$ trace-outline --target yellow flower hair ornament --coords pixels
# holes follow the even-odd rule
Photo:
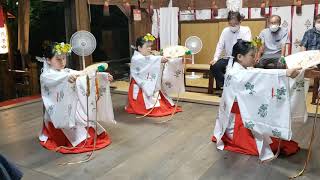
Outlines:
[[[54,54],[60,55],[65,54],[71,54],[71,52],[72,48],[70,44],[66,43],[62,43],[64,42],[60,43],[56,43],[54,46],[53,50]]]
[[[253,40],[251,42],[251,46],[252,46],[258,49],[262,46],[262,39],[261,38],[257,36],[258,37],[253,38]]]
[[[151,34],[149,33],[145,35],[144,38],[145,41],[154,41],[155,39],[155,37]]]

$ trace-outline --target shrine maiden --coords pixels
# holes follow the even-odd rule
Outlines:
[[[154,38],[151,34],[147,34],[145,37],[139,37],[136,41],[136,50],[133,55],[131,61],[130,68],[131,80],[128,95],[128,103],[125,109],[128,113],[149,116],[158,117],[170,115],[174,113],[183,111],[180,107],[175,107],[175,104],[169,96],[170,91],[175,89],[178,91],[184,89],[183,78],[184,69],[183,68],[183,63],[181,58],[173,59],[168,59],[162,56],[156,56],[151,54],[151,48]]]
[[[48,149],[63,153],[80,153],[93,150],[95,133],[97,133],[97,137],[95,149],[100,149],[109,145],[111,141],[105,130],[99,123],[95,126],[95,120],[104,121],[109,121],[114,122],[114,118],[112,105],[109,86],[109,81],[112,80],[112,76],[105,72],[89,71],[76,71],[71,69],[65,68],[66,64],[66,54],[70,52],[71,48],[69,44],[56,44],[47,46],[44,53],[45,58],[41,58],[44,65],[40,78],[41,88],[41,93],[45,109],[44,116],[44,122],[42,131],[39,137],[41,145]]]
[[[261,160],[269,160],[273,158],[279,144],[279,139],[282,139],[280,146],[280,152],[289,155],[296,153],[299,149],[297,142],[290,141],[292,137],[291,122],[297,120],[306,121],[307,115],[305,101],[304,70],[301,72],[297,69],[258,69],[252,68],[254,64],[254,48],[250,42],[239,40],[233,47],[232,55],[233,57],[229,62],[225,79],[224,88],[214,131],[213,141],[217,142],[217,148],[221,150],[227,150],[250,155],[258,155]]]

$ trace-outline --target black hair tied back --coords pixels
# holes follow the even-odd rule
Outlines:
[[[141,47],[147,42],[144,37],[145,36],[141,36],[137,38],[136,43],[136,48]]]
[[[233,46],[232,55],[234,57],[234,61],[236,62],[238,61],[237,56],[238,55],[240,54],[244,56],[250,52],[250,51],[255,49],[255,47],[251,45],[253,44],[251,42],[242,40],[243,39],[238,39],[236,44]]]
[[[54,43],[50,41],[44,41],[42,45],[42,48],[43,56],[50,59],[54,57],[55,54],[53,50],[54,46]]]

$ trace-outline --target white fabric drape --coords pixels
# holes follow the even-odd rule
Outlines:
[[[236,12],[240,12],[242,8],[242,0],[227,0],[226,3],[227,9],[230,11]]]
[[[211,19],[211,9],[204,9],[202,10],[196,10],[196,19],[199,20],[204,20]]]
[[[166,8],[160,8],[160,48],[164,49],[165,48],[169,46],[178,45],[179,34],[178,33],[178,18],[179,8],[175,7],[170,7]]]
[[[184,66],[182,62],[182,58],[173,58],[175,59],[170,59],[165,65],[162,78],[162,88],[165,93],[169,95],[177,94],[185,92],[184,77]]]

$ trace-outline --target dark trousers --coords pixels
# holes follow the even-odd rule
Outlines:
[[[280,61],[281,54],[280,56],[280,54],[277,54],[269,56],[267,55],[263,56],[256,65],[255,67],[257,68],[272,69],[281,69],[285,68],[285,64],[284,66]]]
[[[215,79],[216,80],[216,84],[217,88],[223,87],[224,83],[224,76],[226,72],[226,68],[228,64],[228,60],[230,59],[219,59],[215,64],[210,66],[210,71]]]

